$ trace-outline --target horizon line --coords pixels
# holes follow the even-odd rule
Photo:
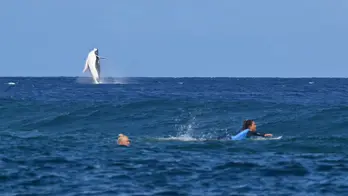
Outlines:
[[[342,77],[334,76],[299,76],[295,77],[295,76],[290,77],[280,76],[121,76],[117,77],[111,76],[107,76],[109,77],[101,77],[104,78],[269,78],[276,79],[274,78],[285,79],[301,79],[312,78],[316,78],[321,79],[319,78],[326,79],[330,78],[333,79],[347,79],[348,77],[347,75],[346,77],[340,76]],[[92,77],[84,76],[0,76],[0,78],[90,78]]]

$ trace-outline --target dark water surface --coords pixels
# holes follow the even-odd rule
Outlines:
[[[89,79],[77,78],[0,78],[1,95],[0,100],[0,195],[182,195],[348,195],[348,79],[279,79],[227,78],[146,78],[110,79],[103,85],[88,84]],[[276,140],[218,141],[215,138],[226,133],[234,134],[241,126],[242,121],[248,118],[255,119],[259,131],[272,133],[283,138]],[[119,132],[128,135],[132,143],[130,147],[120,147],[115,144]],[[13,81],[16,85],[8,86]]]

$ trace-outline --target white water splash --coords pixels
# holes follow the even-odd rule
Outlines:
[[[127,78],[120,78],[104,77],[106,78],[101,78],[100,80],[100,84],[127,84],[129,83]],[[76,79],[76,83],[83,84],[94,84],[93,79],[89,77],[79,77],[77,78]]]
[[[103,84],[128,84],[128,79],[126,78],[119,78],[105,77],[107,78],[101,78],[100,80],[102,85]]]
[[[179,125],[178,128],[178,132],[177,136],[172,136],[161,138],[156,138],[157,140],[172,141],[174,140],[179,141],[204,141],[207,139],[203,137],[193,137],[196,125],[196,119],[194,116],[187,124]]]
[[[156,138],[156,140],[167,141],[204,141],[205,139],[198,138],[194,138],[190,136],[180,136],[174,137],[176,136],[169,136],[171,137],[163,138]]]

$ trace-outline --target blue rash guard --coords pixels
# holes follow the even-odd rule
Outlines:
[[[258,132],[254,131],[250,131],[249,129],[244,129],[246,130],[242,130],[238,132],[235,136],[230,136],[226,135],[218,137],[217,139],[220,140],[241,140],[249,138],[253,136],[258,136],[265,137],[265,134],[263,133]]]
[[[242,140],[248,138],[252,136],[260,136],[264,137],[265,135],[264,133],[260,133],[255,131],[251,131],[248,129],[244,129],[246,130],[241,131],[236,135],[231,137],[231,140]]]
[[[249,129],[246,129],[240,132],[236,135],[231,137],[231,140],[241,140],[246,139],[248,135]]]

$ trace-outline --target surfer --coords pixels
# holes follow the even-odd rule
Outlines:
[[[120,133],[117,141],[118,145],[125,146],[129,146],[130,145],[130,141],[128,137],[125,135],[121,134]]]
[[[256,130],[256,124],[254,120],[245,120],[241,129],[237,134],[237,135],[230,137],[224,136],[226,137],[220,137],[217,139],[224,139],[241,140],[255,136],[268,137],[272,137],[273,135],[268,133],[264,133],[258,132]]]
[[[273,135],[269,133],[261,133],[256,131],[256,125],[255,121],[251,120],[246,120],[243,122],[243,126],[242,128],[237,135],[233,136],[232,135],[232,139],[240,139],[249,138],[253,136],[270,137],[274,136]]]

